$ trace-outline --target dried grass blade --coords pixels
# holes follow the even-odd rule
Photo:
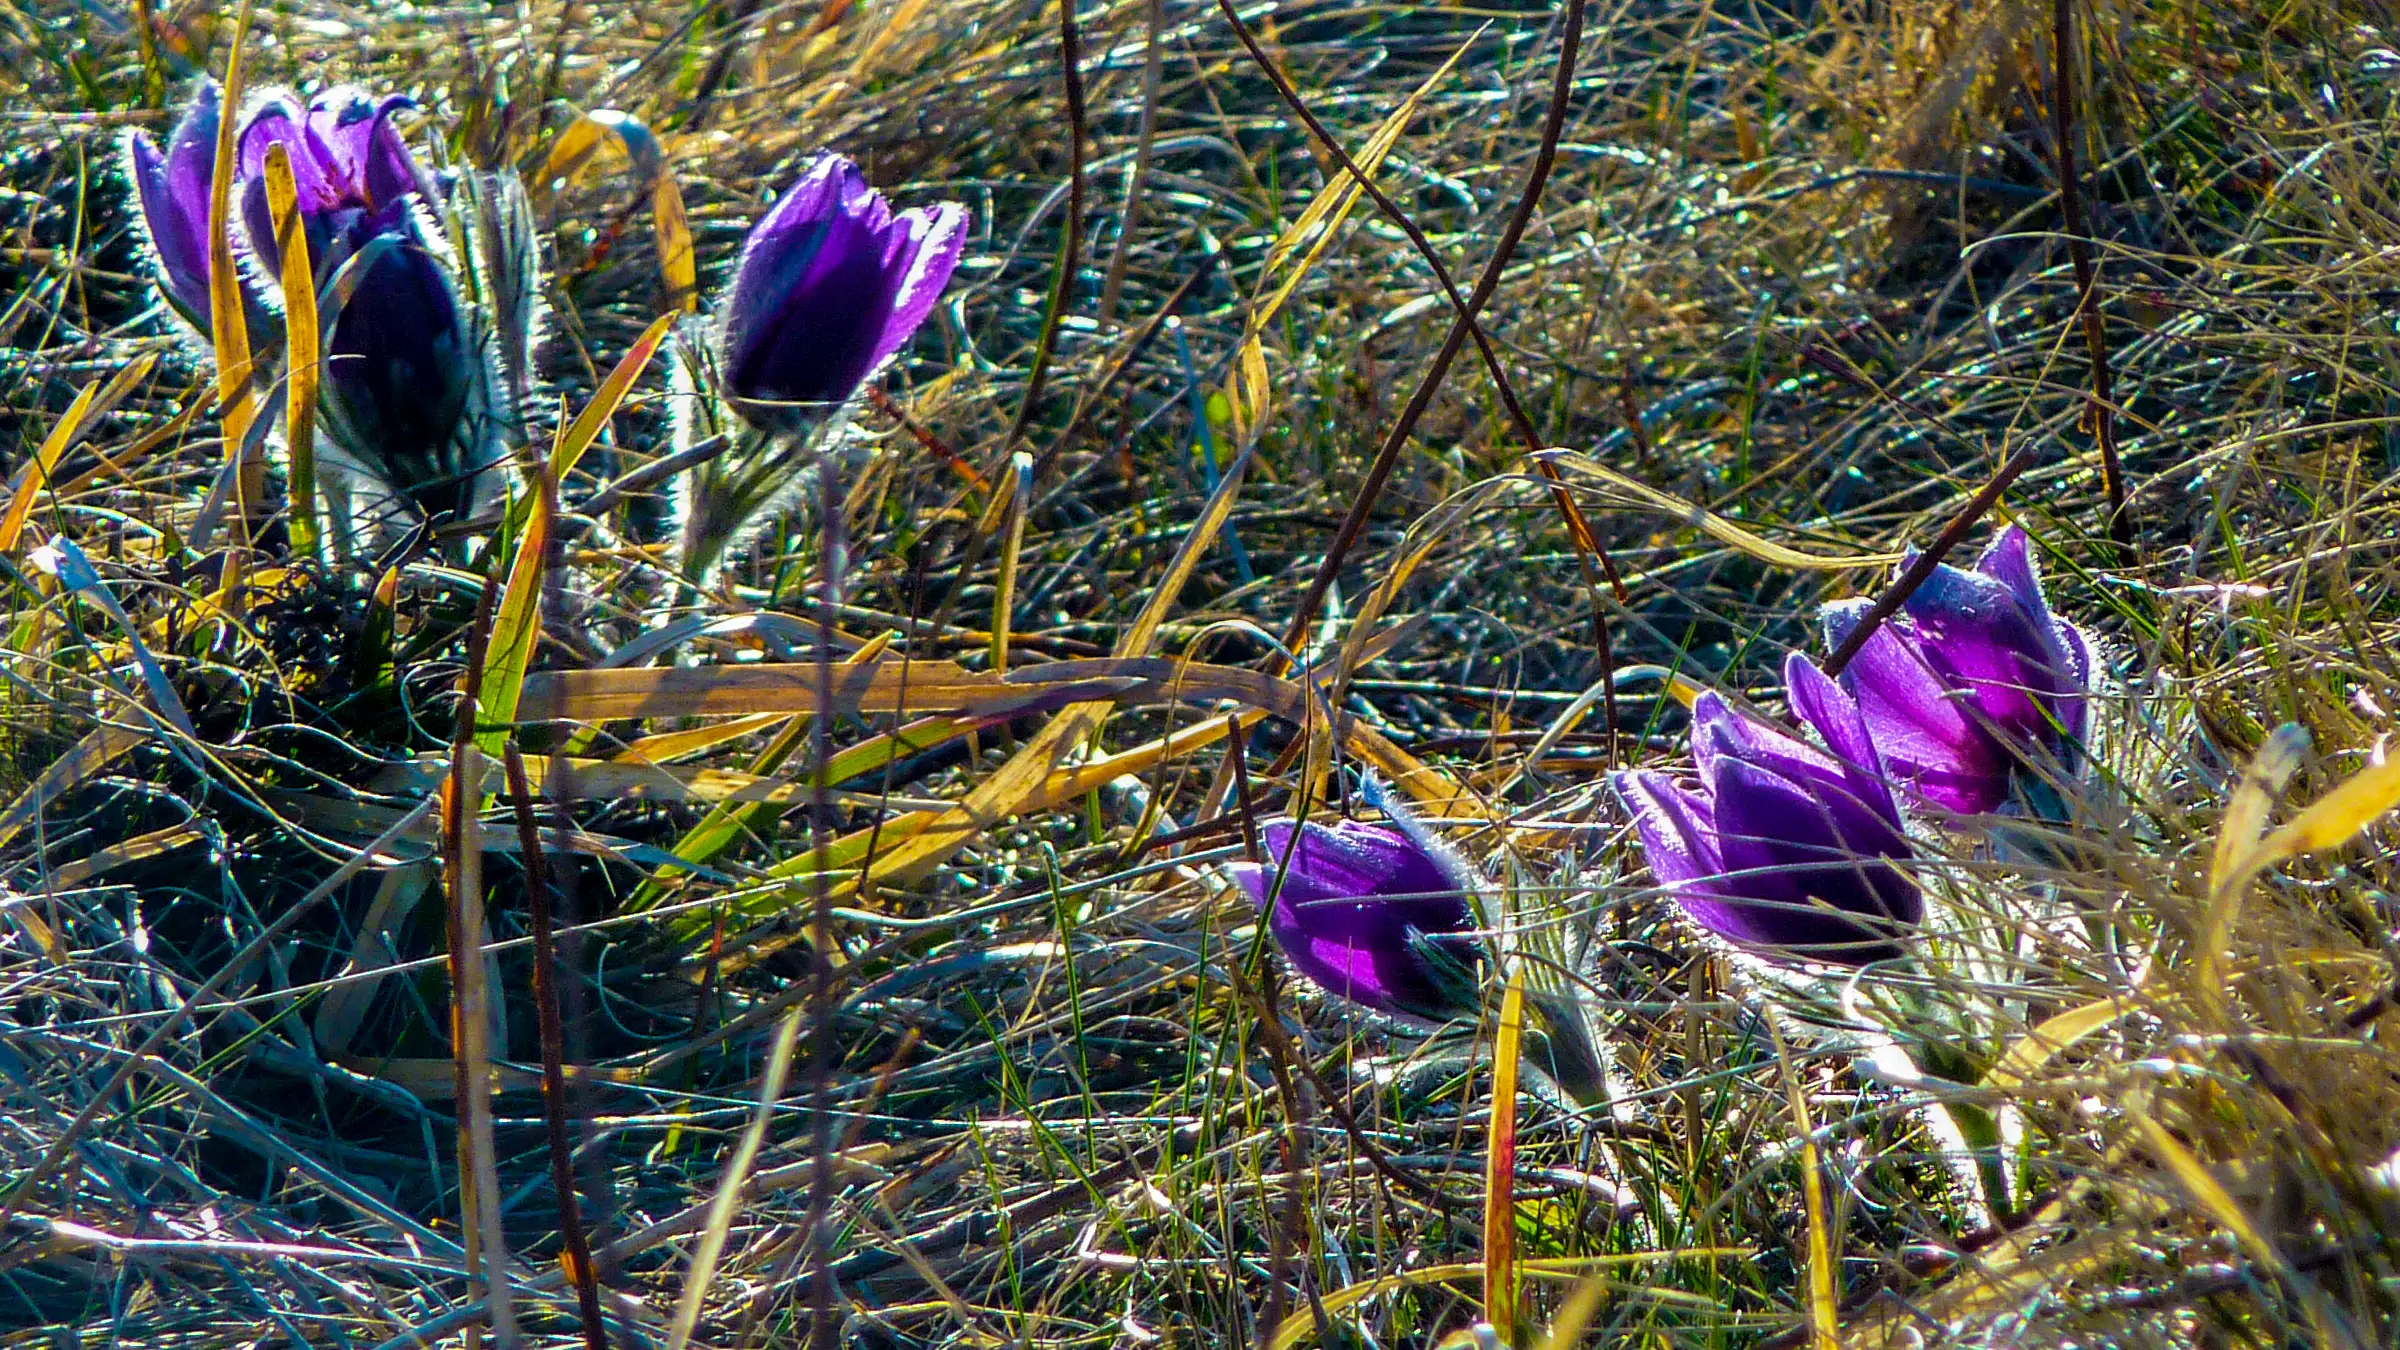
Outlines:
[[[1080,702],[1066,708],[986,780],[971,790],[960,804],[881,857],[869,860],[862,885],[888,878],[905,882],[919,878],[993,825],[1028,808],[1066,752],[1098,730],[1110,706],[1104,702]],[[1201,559],[1224,525],[1251,461],[1246,448],[1208,499],[1135,620],[1119,638],[1113,653],[1120,658],[1146,654]]]
[[[1030,507],[1033,487],[1033,457],[1026,451],[1012,453],[1009,495],[1005,503],[1007,521],[992,609],[990,654],[992,673],[1002,676],[1006,674],[1018,571],[1027,513]]]
[[[2289,1273],[2279,1253],[2198,1158],[2151,1115],[2139,1101],[2130,1101],[2125,1110],[2142,1134],[2146,1146],[2165,1166],[2209,1218],[2234,1236],[2251,1258],[2270,1270]]]
[[[317,1006],[311,1032],[319,1051],[336,1056],[347,1053],[384,978],[378,973],[395,962],[390,934],[406,920],[436,878],[436,869],[421,861],[386,870],[359,928],[348,960]]]
[[[2296,726],[2285,725],[2272,732],[2245,768],[2221,818],[2208,878],[2210,894],[2221,892],[2245,858],[2256,850],[2275,798],[2288,783],[2308,745],[2306,733]]]
[[[754,1113],[732,1158],[727,1162],[692,1261],[667,1339],[668,1350],[686,1350],[726,1243],[733,1217],[785,1086],[806,1011],[805,1005],[795,1005],[780,1023]]]
[[[664,764],[709,750],[789,720],[789,714],[766,712],[736,718],[723,723],[641,737],[628,745],[611,762],[619,763]]]
[[[518,1343],[503,1226],[492,1108],[491,1011],[482,950],[485,921],[481,868],[483,836],[477,818],[483,796],[484,773],[475,733],[495,598],[495,585],[487,580],[472,627],[452,747],[451,771],[440,792],[449,966],[452,990],[450,1027],[457,1096],[463,1105],[457,1116],[462,1234],[481,1295],[488,1296],[493,1334],[503,1350],[513,1350]]]
[[[2296,766],[2301,742],[2295,728],[2283,728],[2262,749],[2228,809],[2211,872],[2211,892],[2194,965],[2194,991],[2208,1006],[2221,1008],[2226,986],[2224,962],[2249,884],[2264,869],[2291,857],[2341,846],[2400,803],[2400,757],[2384,758],[2345,780],[2260,841],[2227,860],[2226,843],[2260,827],[2270,798]]]
[[[1095,791],[1120,777],[1145,773],[1160,763],[1195,752],[1225,737],[1234,720],[1248,728],[1266,715],[1255,711],[1232,718],[1214,718],[1126,751],[1048,774],[1022,805],[1023,812],[1043,810]],[[925,811],[911,813],[843,837],[821,853],[811,853],[788,860],[769,870],[771,874],[786,879],[848,867],[864,856],[872,843],[896,844],[915,839],[954,813]],[[780,934],[747,944],[729,954],[718,964],[725,974],[737,973],[804,939],[800,934]],[[838,900],[857,893],[857,876],[839,877],[834,893]]]
[[[1794,1126],[1801,1145],[1800,1157],[1807,1221],[1806,1313],[1811,1350],[1840,1350],[1836,1274],[1836,1243],[1832,1229],[1834,1218],[1825,1191],[1820,1157],[1800,1073],[1779,1029],[1771,1020],[1768,1025],[1783,1077]]]
[[[2005,1097],[2027,1083],[2051,1058],[2134,1011],[2155,1006],[2154,1001],[2137,996],[2121,996],[2101,999],[2051,1016],[2013,1043],[1985,1076],[1982,1086]]]
[[[672,852],[678,861],[696,866],[710,861],[761,819],[762,805],[720,802],[678,840]],[[768,773],[781,766],[812,727],[812,715],[790,716],[785,726],[752,763],[752,774]],[[626,902],[628,912],[652,908],[667,896],[669,883],[686,872],[682,867],[654,868]],[[874,643],[844,661],[845,669],[870,663],[886,644]],[[821,773],[817,787],[828,786],[832,780],[830,763]]]
[[[539,672],[526,676],[514,715],[521,720],[597,722],[630,718],[731,717],[765,713],[814,715],[822,710],[813,670],[802,663]],[[1065,701],[1115,699],[1137,680],[1115,675],[1056,676],[1040,681],[1007,681],[944,661],[886,659],[869,664],[839,667],[832,694],[835,714],[993,715],[1016,714],[1060,706]]]
[[[1364,185],[1343,167],[1271,246],[1261,275],[1272,277],[1305,246],[1298,263],[1253,310],[1244,337],[1251,340],[1266,332],[1289,297],[1314,269],[1338,235],[1341,225],[1364,193]],[[1353,161],[1363,173],[1372,174],[1397,141],[1428,95],[1451,73],[1484,30],[1480,29],[1419,84],[1376,129]]]
[[[1905,561],[1905,555],[1891,553],[1857,554],[1837,557],[1804,552],[1765,540],[1706,508],[1606,467],[1575,450],[1551,449],[1540,457],[1569,475],[1584,478],[1629,503],[1677,519],[1755,559],[1777,567],[1815,571],[1889,567]]]
[[[147,730],[119,722],[104,722],[44,768],[40,775],[0,815],[0,848],[10,843],[48,807],[149,737]]]
[[[1544,1334],[1537,1350],[1572,1350],[1582,1343],[1583,1336],[1610,1291],[1610,1281],[1604,1273],[1587,1276],[1566,1298]]]
[[[668,305],[676,312],[689,313],[698,309],[695,252],[680,188],[672,172],[662,169],[653,184],[653,226]]]

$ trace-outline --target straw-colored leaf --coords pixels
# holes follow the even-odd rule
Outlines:
[[[2281,1270],[2284,1264],[2273,1245],[2194,1154],[2158,1122],[2138,1101],[2127,1103],[2127,1113],[2143,1135],[2145,1145],[2165,1166],[2211,1221],[2231,1232],[2252,1259],[2270,1270]]]
[[[1820,1155],[1815,1142],[1813,1123],[1798,1065],[1792,1057],[1779,1028],[1770,1019],[1768,1028],[1781,1069],[1796,1136],[1801,1144],[1799,1160],[1807,1220],[1807,1252],[1805,1305],[1811,1350],[1839,1350],[1836,1254],[1838,1245],[1834,1231],[1834,1217],[1824,1186]]]
[[[680,189],[674,174],[662,171],[656,176],[653,186],[653,218],[661,271],[670,308],[682,312],[692,312],[698,305],[695,251]]]
[[[2155,1005],[2155,1001],[2135,996],[2105,998],[2053,1015],[2015,1041],[1985,1075],[1983,1086],[2004,1097],[2023,1086],[2053,1057],[2131,1013]]]
[[[1294,291],[1314,269],[1339,234],[1341,225],[1364,194],[1364,186],[1345,168],[1336,171],[1325,189],[1314,196],[1298,218],[1271,243],[1261,276],[1274,279],[1274,286],[1254,308],[1246,326],[1248,337],[1266,332]],[[1453,71],[1474,42],[1471,38],[1422,81],[1380,124],[1351,159],[1363,173],[1374,174],[1429,94]]]
[[[657,251],[671,314],[688,312],[697,306],[695,255],[682,197],[660,140],[642,120],[619,110],[603,108],[582,115],[560,132],[529,187],[532,196],[545,197],[561,182],[573,180],[610,150],[630,167],[650,200]]]
[[[2284,730],[2268,740],[2244,778],[2226,815],[2212,867],[2208,909],[2198,941],[2193,970],[2194,991],[2210,1007],[2220,1007],[2225,987],[2224,961],[2251,880],[2267,868],[2295,856],[2340,847],[2400,804],[2400,758],[2385,758],[2354,774],[2255,844],[2230,847],[2255,834],[2266,813],[2268,802],[2297,765],[2301,741]]]
[[[550,471],[553,481],[561,484],[607,425],[681,313],[672,311],[658,316],[616,364],[572,423],[561,432],[550,455]]]
[[[33,457],[20,468],[14,478],[5,515],[0,517],[0,554],[15,551],[40,490],[51,485],[57,463],[76,444],[91,423],[111,410],[129,391],[147,377],[158,361],[156,353],[144,353],[105,379],[88,383],[45,437]]]
[[[314,269],[299,209],[287,144],[279,141],[269,145],[264,172],[267,196],[281,258],[281,275],[302,280],[286,288],[284,324],[287,363],[285,437],[289,461],[290,531],[294,553],[307,558],[317,556],[316,483],[313,431],[321,371],[319,322],[315,304]]]
[[[1483,1219],[1484,1237],[1484,1282],[1486,1317],[1509,1343],[1514,1345],[1518,1320],[1518,1280],[1515,1240],[1516,1217],[1514,1199],[1518,1081],[1525,1003],[1522,968],[1512,972],[1504,995],[1494,1044],[1492,1082],[1492,1115],[1487,1142],[1486,1191]]]
[[[629,744],[617,757],[618,761],[663,764],[694,755],[766,729],[788,719],[789,714],[757,713],[723,722],[642,737]]]
[[[993,602],[990,639],[991,671],[1005,675],[1008,665],[1010,631],[1012,627],[1016,587],[1026,516],[1032,499],[1034,462],[1030,453],[1022,450],[1012,453],[1006,500],[1007,520]]]
[[[252,0],[243,0],[233,30],[220,105],[226,113],[219,120],[209,202],[208,225],[212,342],[227,454],[243,460],[232,472],[237,484],[247,476],[251,426],[256,416],[250,390],[252,347],[240,277],[231,247],[232,189],[237,169],[234,110],[242,106],[243,60],[252,14]],[[247,543],[248,513],[259,505],[245,495],[239,506]]]

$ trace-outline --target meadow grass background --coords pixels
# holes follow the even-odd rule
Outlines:
[[[1496,1338],[1528,1345],[2383,1345],[2400,1335],[2400,1055],[2391,832],[2342,828],[2229,886],[2259,832],[2377,765],[2392,728],[2400,358],[2400,15],[2380,3],[2149,0],[2071,5],[2071,141],[2097,346],[2062,229],[2055,10],[2026,4],[1606,0],[1589,6],[1547,185],[1479,320],[1523,424],[1472,344],[1435,391],[1296,653],[1321,680],[1359,634],[1331,728],[1285,685],[1238,741],[1248,785],[1231,794],[1224,726],[1243,688],[1152,683],[1108,717],[1044,705],[962,729],[889,716],[607,719],[590,738],[528,724],[556,906],[573,1174],[611,1344],[1417,1345],[1465,1335],[1522,1287]],[[462,897],[432,812],[492,556],[424,553],[379,609],[370,569],[292,567],[267,523],[239,597],[187,533],[222,464],[206,351],[173,334],[144,277],[117,138],[167,128],[192,76],[225,70],[235,15],[204,4],[0,6],[0,320],[11,487],[31,511],[1,574],[7,799],[0,838],[0,1346],[385,1346],[492,1336],[479,1262],[505,1269],[518,1338],[590,1343],[561,1251],[517,816],[501,793],[483,832],[496,1116],[487,1140],[458,1130],[444,916]],[[665,662],[813,661],[819,634],[987,672],[997,609],[1011,670],[1115,654],[1265,668],[1457,313],[1406,231],[1373,202],[1296,233],[1339,175],[1213,3],[1081,3],[1073,96],[1057,8],[1020,0],[261,5],[247,37],[246,81],[407,89],[424,104],[420,153],[532,174],[549,273],[529,438],[542,446],[673,297],[663,283],[651,172],[678,184],[705,295],[725,276],[745,227],[818,146],[848,151],[902,204],[963,200],[976,230],[948,302],[856,421],[880,452],[837,486],[849,554],[829,613],[815,528],[774,529],[716,595],[661,591],[654,487],[593,510],[550,570],[536,680],[671,628]],[[1921,980],[1986,1078],[1954,1095],[2022,1119],[2016,1190],[1993,1205],[1959,1189],[1909,1096],[1811,1023],[1806,998],[1697,944],[1650,885],[1602,771],[1676,756],[1683,713],[1652,666],[1774,706],[1776,672],[1824,599],[1866,594],[2016,455],[2027,464],[1969,546],[2010,518],[2035,534],[2055,604],[2111,648],[2100,773],[2048,868],[1928,837],[1946,931]],[[1513,1207],[1486,1208],[1494,1116],[1491,1026],[1421,1037],[1281,980],[1222,870],[1242,817],[1335,793],[1359,760],[1377,763],[1493,873],[1524,979],[1575,993],[1615,1058],[1617,1101],[1577,1111],[1530,1074],[1514,1101]],[[1567,20],[1559,5],[1242,4],[1264,57],[1353,157],[1420,91],[1373,176],[1465,292],[1483,271],[1535,165]],[[652,364],[562,493],[569,512],[663,453],[667,381]],[[1529,453],[1529,434],[1673,500],[1564,469],[1625,594],[1595,583]],[[606,108],[645,128],[658,157],[535,175],[578,116]],[[782,785],[698,873],[660,863],[732,787]],[[27,467],[81,391],[155,358],[37,483]],[[1193,447],[1254,448],[1231,518],[1177,574],[1215,478]],[[2095,351],[2105,354],[2131,547],[2114,547],[2094,417]],[[116,610],[59,584],[29,550],[56,534],[80,544]],[[901,866],[910,815],[964,804],[944,849]],[[1696,525],[1693,509],[1833,565],[1805,569]],[[190,715],[190,736],[142,713],[147,661]],[[467,1204],[498,1207],[505,1253],[459,1227]],[[1587,698],[1616,664],[1618,736]],[[811,836],[866,841],[819,869]]]

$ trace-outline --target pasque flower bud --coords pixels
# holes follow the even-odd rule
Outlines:
[[[149,135],[136,130],[126,137],[127,172],[134,187],[160,293],[186,324],[205,336],[211,330],[210,243],[207,232],[216,145],[221,112],[221,92],[213,80],[203,81],[162,150]]]
[[[678,338],[677,447],[684,452],[721,436],[724,446],[685,475],[677,485],[678,555],[687,574],[704,579],[787,504],[800,500],[841,439],[839,412],[930,315],[964,248],[968,214],[954,202],[896,212],[848,158],[824,152],[750,231],[711,325]]]
[[[1464,863],[1419,831],[1353,821],[1327,825],[1276,820],[1262,827],[1262,863],[1234,863],[1232,873],[1257,904],[1267,908],[1268,931],[1294,969],[1323,990],[1381,1012],[1439,1022],[1476,1015],[1482,1001],[1476,972],[1485,955],[1468,895],[1476,883]]]
[[[964,208],[951,202],[896,213],[851,160],[828,152],[815,158],[796,185],[750,230],[720,312],[716,354],[723,382],[738,414],[754,423],[788,431],[849,400],[865,380],[897,351],[929,316],[962,253],[967,217]]]

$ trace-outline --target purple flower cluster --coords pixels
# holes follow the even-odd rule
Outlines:
[[[2041,784],[2039,770],[2072,772],[2086,731],[2087,705],[2094,663],[2089,641],[2077,627],[2052,615],[2034,567],[2028,536],[2013,525],[2002,532],[1971,571],[1939,565],[1891,619],[1871,633],[1843,674],[1887,763],[1905,788],[1931,806],[1966,815],[1993,812]],[[1838,645],[1850,636],[1870,602],[1855,599],[1828,606],[1823,619],[1828,641]]]
[[[245,267],[239,281],[246,308],[259,315],[293,285],[319,293],[321,418],[332,463],[407,498],[424,514],[467,513],[475,500],[491,453],[485,426],[490,375],[485,341],[453,282],[453,266],[424,221],[442,199],[440,187],[411,154],[392,119],[414,101],[343,85],[303,102],[287,91],[270,91],[252,102],[237,131],[230,233]],[[139,132],[128,138],[128,165],[153,253],[160,294],[185,321],[204,335],[211,330],[210,190],[221,109],[217,86],[205,82],[162,149]],[[270,147],[286,149],[315,277],[286,277],[269,201],[265,172]]]
[[[1893,957],[1922,916],[1922,896],[1903,868],[1912,855],[1893,785],[1921,805],[1964,815],[2021,809],[2030,801],[2056,808],[2055,776],[2071,773],[2079,758],[2094,662],[2087,638],[2048,610],[2023,530],[2010,526],[1970,571],[1939,565],[1892,619],[1870,635],[1837,684],[1799,654],[1786,664],[1791,709],[1822,744],[1811,744],[1743,716],[1709,693],[1695,703],[1692,745],[1696,785],[1653,770],[1617,774],[1612,784],[1630,810],[1652,872],[1695,924],[1717,938],[1767,958],[1855,965]],[[1828,607],[1827,633],[1837,643],[1860,623],[1864,601]]]
[[[1785,665],[1789,704],[1814,741],[1786,733],[1705,693],[1694,704],[1691,777],[1637,770],[1613,776],[1654,875],[1702,931],[1768,960],[1857,966],[1900,956],[1925,910],[1900,800],[1971,815],[2056,798],[2045,785],[2077,764],[2095,661],[2087,637],[2049,612],[2022,529],[2007,528],[1971,571],[1939,566],[1893,619],[1872,634],[1838,682],[1797,653]],[[1265,829],[1265,861],[1232,866],[1293,968],[1323,990],[1383,1012],[1437,1021],[1470,1014],[1481,1002],[1475,974],[1484,956],[1469,896],[1482,888],[1472,869],[1396,803],[1378,800],[1393,825],[1272,822]],[[1830,606],[1825,623],[1836,642],[1856,626],[1863,603]]]

